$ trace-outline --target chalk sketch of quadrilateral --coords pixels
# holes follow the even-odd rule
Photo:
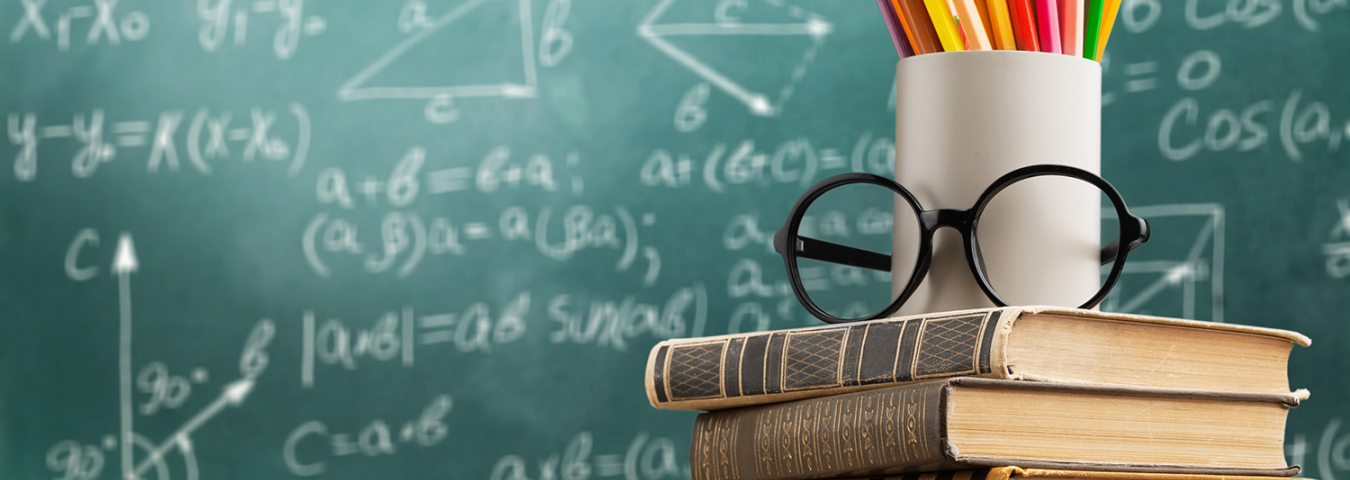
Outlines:
[[[663,24],[657,23],[666,11],[676,0],[662,0],[638,26],[638,35],[659,50],[742,103],[755,115],[771,117],[780,113],[816,56],[825,39],[831,33],[832,25],[817,15],[794,6],[785,6],[776,1],[766,0],[771,6],[783,8],[790,17],[801,21],[793,23],[760,24],[752,23],[697,23]],[[800,61],[793,70],[790,77],[773,100],[763,93],[750,91],[735,80],[724,75],[704,62],[671,43],[666,37],[689,36],[747,36],[752,35],[785,36],[799,36],[811,39],[811,44],[806,48]]]
[[[506,2],[511,0],[468,0],[434,20],[424,28],[406,38],[346,82],[339,88],[338,97],[341,101],[384,99],[424,99],[429,101],[428,116],[435,106],[449,107],[452,99],[476,97],[531,98],[537,96],[537,77],[534,59],[530,0],[517,0],[522,48],[522,63],[523,83],[507,80],[499,83],[463,85],[409,86],[375,87],[365,85],[368,81],[395,62],[408,51],[480,7],[493,2]]]
[[[1128,258],[1120,282],[1102,305],[1102,310],[1123,313],[1132,313],[1147,310],[1148,314],[1218,322],[1224,322],[1224,279],[1225,219],[1223,206],[1219,204],[1169,204],[1130,209],[1133,213],[1150,221],[1153,226],[1155,245],[1160,232],[1194,236],[1185,252],[1154,252],[1147,243]],[[1198,303],[1204,301],[1202,289],[1208,283],[1209,318],[1196,318],[1204,313]],[[1118,218],[1114,209],[1103,209],[1102,216],[1103,221],[1113,221]],[[1172,302],[1161,302],[1165,296],[1175,300],[1179,294],[1179,310],[1173,312]],[[1174,228],[1161,229],[1156,227],[1165,221],[1169,227],[1186,226],[1184,232]],[[1158,311],[1156,307],[1164,303],[1168,304],[1167,311]]]

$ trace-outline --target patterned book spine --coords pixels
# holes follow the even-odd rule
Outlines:
[[[806,391],[898,383],[959,376],[991,375],[998,366],[991,364],[992,345],[1002,311],[996,309],[955,315],[876,321],[859,324],[724,337],[706,341],[686,340],[657,345],[648,373],[653,405],[659,408],[710,409],[749,402],[725,402],[740,397],[796,394],[799,399]]]
[[[949,464],[942,447],[942,394],[948,383],[939,381],[786,403],[705,413],[697,417],[691,452],[691,480],[766,480],[860,476],[882,472],[900,472],[913,467]]]

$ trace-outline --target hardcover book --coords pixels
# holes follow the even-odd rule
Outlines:
[[[703,413],[696,418],[691,451],[691,480],[783,480],[901,475],[906,473],[1008,466],[1069,470],[1223,475],[1292,476],[1300,469],[1287,466],[1282,448],[1287,410],[1300,402],[1293,394],[1227,392],[1143,387],[1078,385],[962,377],[791,402]]]
[[[868,480],[1269,480],[1269,477],[1162,473],[1153,473],[1035,469],[1008,466],[986,469],[916,473],[887,477],[874,477]]]
[[[1053,307],[1007,307],[885,319],[849,324],[701,338],[667,340],[656,345],[650,353],[645,376],[648,399],[655,408],[678,410],[713,410],[802,399],[942,378],[968,376],[1061,383],[1119,385],[1243,392],[1290,393],[1286,365],[1293,345],[1310,345],[1310,339],[1298,333],[1275,329]]]

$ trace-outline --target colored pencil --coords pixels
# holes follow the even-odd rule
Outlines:
[[[1061,53],[1062,47],[1060,38],[1059,9],[1056,0],[1036,0],[1038,35],[1042,52],[1049,53]]]
[[[1017,45],[1008,8],[1007,0],[986,0],[987,9],[989,13],[993,35],[992,35],[995,45],[998,50],[1017,50]]]
[[[1037,20],[1033,9],[1032,0],[1009,0],[1010,15],[1019,50],[1037,52],[1041,51],[1036,31]]]
[[[914,53],[903,30],[899,23],[899,19],[890,0],[877,0],[878,5],[900,60],[915,54]]]
[[[942,52],[941,45],[934,27],[929,19],[923,0],[892,0],[893,5],[900,19],[907,36],[916,55]]]
[[[1083,56],[1084,0],[1060,0],[1060,14],[1062,50],[1064,54],[1075,56]]]
[[[965,49],[960,33],[956,26],[954,17],[950,11],[946,0],[924,0],[927,12],[940,41],[944,52],[964,51]]]
[[[1097,57],[1099,36],[1103,11],[1103,0],[1086,0],[1087,10],[1086,8],[1084,35],[1084,48],[1083,57],[1092,60],[1099,60]]]
[[[1121,4],[1121,0],[1106,0],[1099,37],[1096,60],[1100,61],[1102,58]]]
[[[993,46],[987,33],[984,28],[984,21],[981,17],[977,5],[977,0],[954,0],[962,31],[969,50],[992,50]]]
[[[988,9],[987,2],[986,0],[975,0],[976,7],[978,11],[983,24],[986,34],[990,39],[993,44],[994,32],[992,22]]]

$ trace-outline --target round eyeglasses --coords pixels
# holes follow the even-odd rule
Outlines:
[[[1003,285],[1006,291],[1020,291],[1019,285],[1036,285],[1039,277],[1056,274],[1043,269],[1013,268],[1017,256],[1030,253],[1002,244],[996,238],[982,238],[981,223],[997,224],[1029,199],[1051,192],[1073,191],[1071,198],[1102,198],[1102,203],[1064,206],[1075,214],[1093,215],[1108,201],[1117,213],[1118,222],[1103,224],[1100,239],[1065,241],[1076,233],[1036,228],[1033,234],[1044,235],[1044,241],[1020,242],[1049,249],[1051,254],[1099,256],[1102,267],[1095,293],[1078,307],[1092,308],[1104,300],[1122,273],[1127,254],[1149,240],[1149,223],[1130,213],[1121,195],[1105,179],[1081,169],[1060,165],[1033,165],[1012,171],[992,182],[969,210],[924,210],[913,194],[890,178],[856,172],[828,178],[811,187],[794,205],[784,226],[774,236],[774,248],[784,259],[792,289],[801,303],[812,315],[830,324],[890,317],[915,293],[927,274],[933,259],[933,235],[941,227],[951,227],[961,235],[966,261],[979,287],[995,305],[1036,304],[1035,299],[1003,297],[995,287]],[[867,306],[881,297],[890,301],[880,310]]]

